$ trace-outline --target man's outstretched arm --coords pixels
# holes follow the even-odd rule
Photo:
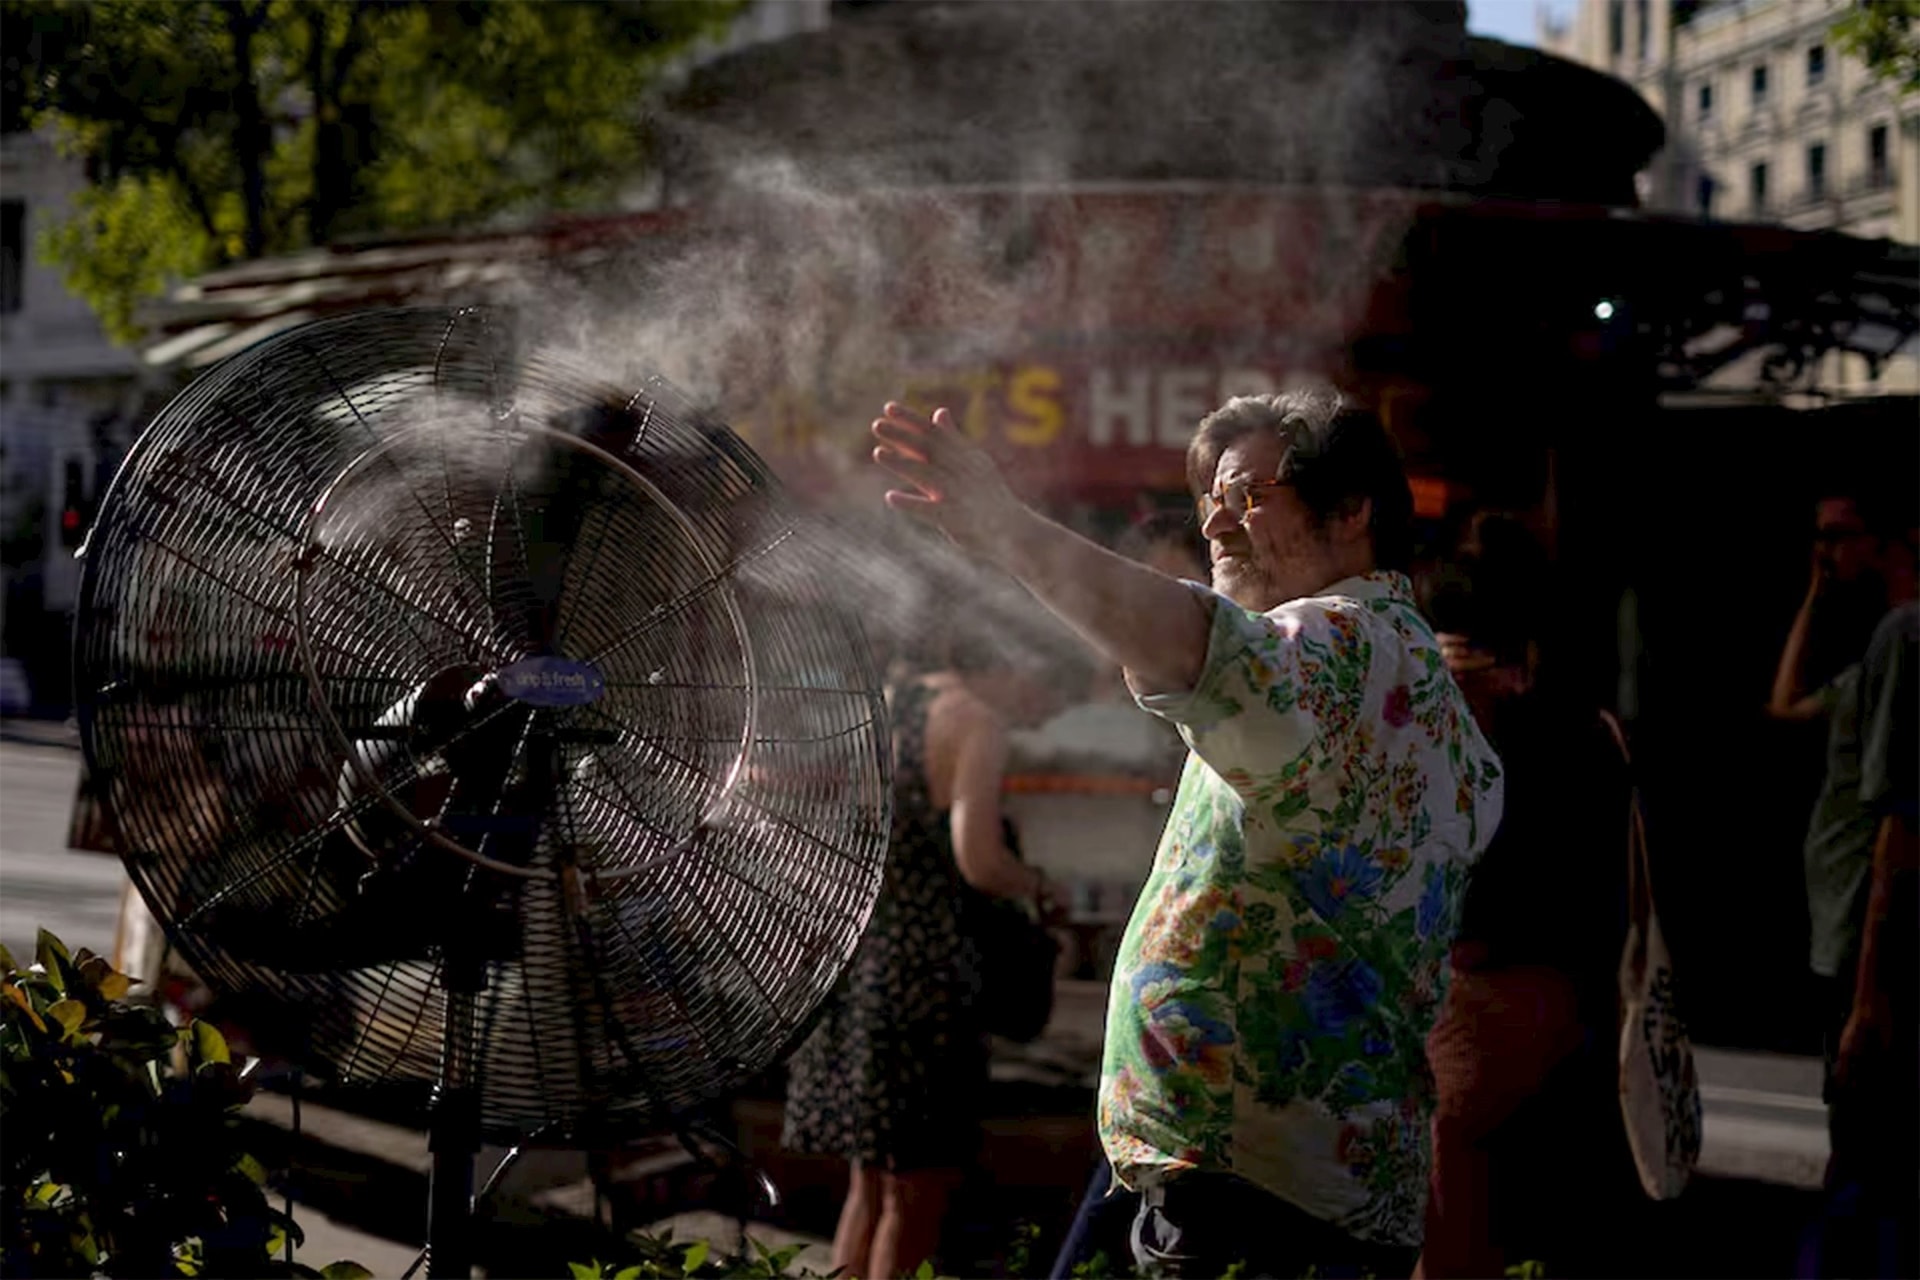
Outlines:
[[[1175,579],[1107,550],[1031,510],[1013,495],[988,454],[956,429],[946,409],[936,410],[930,420],[890,401],[872,427],[879,442],[873,458],[909,487],[887,493],[887,504],[935,526],[960,547],[1008,572],[1105,656],[1122,665],[1137,693],[1182,692],[1195,686],[1205,662],[1211,621],[1203,601]]]

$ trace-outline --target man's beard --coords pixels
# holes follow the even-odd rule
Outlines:
[[[1279,604],[1277,577],[1269,564],[1249,551],[1214,561],[1211,567],[1212,584],[1214,589],[1247,609],[1263,612]]]

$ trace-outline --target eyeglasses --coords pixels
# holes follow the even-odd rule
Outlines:
[[[1249,511],[1260,506],[1263,492],[1289,486],[1291,481],[1243,479],[1217,485],[1207,494],[1201,497],[1198,504],[1200,520],[1203,525],[1209,522],[1215,512],[1223,508],[1231,518],[1238,522],[1244,522]]]

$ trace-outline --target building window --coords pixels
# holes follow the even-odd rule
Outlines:
[[[1651,22],[1649,0],[1636,0],[1635,12],[1636,22],[1635,40],[1638,60],[1644,63],[1650,58]]]
[[[1825,68],[1825,50],[1823,45],[1813,45],[1807,50],[1806,61],[1806,83],[1808,88],[1818,87],[1824,82]]]
[[[1766,103],[1768,88],[1768,68],[1764,63],[1752,68],[1751,77],[1751,93],[1753,105],[1758,108]]]
[[[0,201],[0,314],[13,314],[22,310],[24,274],[25,204],[19,200]]]
[[[1702,218],[1707,218],[1712,216],[1716,184],[1711,174],[1703,173],[1696,180],[1696,203],[1697,211]]]
[[[1617,60],[1625,53],[1625,7],[1624,0],[1610,0],[1608,8],[1609,40],[1610,55]]]
[[[1824,199],[1826,194],[1826,149],[1823,143],[1815,143],[1808,146],[1806,150],[1806,183],[1808,198],[1815,200]]]
[[[1868,142],[1869,164],[1869,183],[1872,188],[1878,189],[1889,185],[1888,127],[1882,124],[1873,126],[1869,131]]]
[[[1703,122],[1711,120],[1713,111],[1713,87],[1711,83],[1704,83],[1698,86],[1697,101],[1699,119]]]
[[[1750,207],[1751,213],[1758,215],[1766,212],[1768,189],[1768,165],[1764,162],[1751,165],[1749,177]]]
[[[20,309],[27,282],[27,200],[0,200],[0,315],[11,315]]]

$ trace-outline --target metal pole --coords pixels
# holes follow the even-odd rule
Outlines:
[[[472,1077],[472,1021],[475,994],[457,965],[448,965],[447,1018],[440,1075],[430,1106],[429,1147],[432,1157],[428,1218],[428,1280],[469,1280],[472,1266],[472,1228],[473,1164],[480,1146],[480,1112]]]

